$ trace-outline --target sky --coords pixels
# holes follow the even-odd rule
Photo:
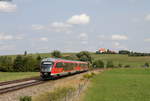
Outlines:
[[[13,54],[23,54],[25,50],[29,53],[41,53],[50,52],[54,50],[59,50],[62,52],[77,52],[85,50],[94,52],[100,48],[105,48],[116,51],[121,50],[129,50],[139,52],[150,52],[150,1],[148,0],[0,0],[0,55]]]

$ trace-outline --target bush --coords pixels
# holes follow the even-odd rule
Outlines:
[[[5,72],[9,72],[13,71],[12,68],[13,62],[11,57],[3,56],[1,56],[0,59],[0,71]]]
[[[37,69],[41,67],[39,67],[40,65],[40,60],[38,60],[34,58],[31,56],[23,56],[19,55],[15,58],[13,66],[13,71],[18,72],[24,72],[35,71],[39,71],[39,69]]]
[[[31,96],[23,96],[25,97],[20,97],[20,101],[32,101],[32,100]]]
[[[76,55],[80,61],[85,61],[92,62],[92,58],[89,52],[87,51],[82,51],[76,54]]]
[[[130,67],[130,65],[126,65],[123,67],[128,68]]]
[[[24,68],[23,63],[23,57],[20,55],[18,55],[15,59],[14,61],[13,68],[14,71],[17,72],[23,71],[23,66]]]
[[[114,65],[112,61],[107,61],[107,65],[106,66],[107,68],[112,67],[114,67]]]
[[[126,50],[121,50],[120,49],[119,54],[130,54],[130,51]]]
[[[149,67],[149,63],[146,62],[144,65],[144,67]]]
[[[104,62],[100,60],[95,60],[92,65],[94,68],[104,68]]]
[[[64,87],[62,88],[57,88],[53,91],[51,92],[47,92],[43,94],[40,95],[42,96],[37,96],[34,101],[60,101],[66,97],[69,93],[73,93],[75,90],[75,88],[69,87]]]
[[[29,56],[25,56],[24,58],[23,56],[23,71],[25,72],[34,71],[34,70],[36,67],[37,63],[36,59],[32,58],[34,57]]]
[[[118,64],[118,67],[122,68],[120,67],[124,66],[122,64]]]
[[[83,75],[84,78],[88,79],[92,78],[95,74],[93,71],[92,73],[88,73]]]
[[[62,56],[61,52],[57,50],[55,50],[51,53],[52,57],[57,58],[61,58]]]

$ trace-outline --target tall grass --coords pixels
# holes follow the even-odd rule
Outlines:
[[[70,93],[74,92],[75,90],[75,88],[69,87],[64,87],[62,88],[58,88],[51,92],[47,92],[36,97],[35,97],[33,101],[62,101],[62,99],[63,99]]]

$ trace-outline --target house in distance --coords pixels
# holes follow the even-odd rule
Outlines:
[[[115,52],[115,51],[104,48],[99,48],[98,51],[95,52],[98,54],[116,54],[118,52]]]

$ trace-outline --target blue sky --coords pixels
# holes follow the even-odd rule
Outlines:
[[[150,1],[148,0],[35,0],[10,0],[12,1],[6,0],[0,1],[0,55],[9,54],[18,54],[22,53],[26,50],[30,53],[50,52],[54,50],[59,50],[63,52],[76,52],[84,50],[95,51],[99,48],[107,48],[112,50],[116,50],[126,49],[141,52],[150,52],[150,46],[149,48],[150,40]]]

